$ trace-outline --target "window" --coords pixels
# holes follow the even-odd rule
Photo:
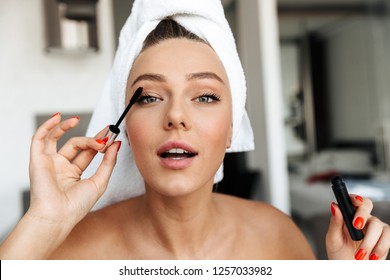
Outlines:
[[[71,53],[75,53],[89,51],[98,51],[97,18],[96,8],[98,0],[44,0],[45,25],[46,33],[46,51],[50,52]]]

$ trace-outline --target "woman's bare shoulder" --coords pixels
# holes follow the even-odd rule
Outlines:
[[[111,254],[112,258],[117,258],[120,249],[123,232],[122,230],[124,213],[127,212],[126,205],[128,205],[128,201],[124,201],[101,209],[96,211],[91,212],[75,226],[61,246],[52,254],[51,258],[56,259],[110,259]],[[112,255],[115,252],[117,256]]]
[[[217,198],[224,206],[228,211],[234,210],[234,214],[235,213],[239,214],[247,222],[253,222],[256,224],[258,224],[259,219],[264,222],[262,223],[274,220],[283,220],[290,219],[285,214],[273,206],[267,203],[260,201],[250,199],[246,199],[240,198],[234,196],[221,194],[216,194]],[[277,223],[272,222],[273,225]]]
[[[253,251],[254,255],[262,258],[273,259],[314,259],[314,254],[308,242],[301,231],[289,216],[280,210],[270,204],[258,201],[239,198],[227,195],[220,195],[221,200],[227,208],[230,213],[234,213],[234,218],[240,226],[243,233],[247,236]]]

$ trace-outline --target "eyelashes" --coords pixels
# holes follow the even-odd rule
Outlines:
[[[138,98],[137,103],[138,104],[148,104],[157,102],[162,101],[162,99],[148,94],[140,94],[142,95]]]
[[[217,102],[221,101],[221,97],[218,95],[214,93],[206,93],[194,99],[197,100],[198,102],[205,103],[210,103]]]
[[[221,97],[215,93],[204,93],[199,96],[191,100],[201,103],[215,103],[221,101]],[[163,99],[161,98],[147,93],[143,93],[138,99],[136,102],[138,104],[143,105],[155,103],[163,101]]]

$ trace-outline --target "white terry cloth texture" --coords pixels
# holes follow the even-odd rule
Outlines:
[[[226,152],[242,152],[254,149],[253,132],[245,109],[246,95],[246,83],[243,69],[238,55],[234,38],[224,13],[223,7],[220,0],[136,0],[133,5],[131,13],[120,33],[119,44],[115,57],[113,67],[91,119],[87,132],[87,136],[93,136],[107,125],[116,123],[126,106],[125,102],[127,79],[132,66],[142,48],[145,38],[157,25],[164,18],[170,17],[184,27],[209,43],[221,60],[227,73],[229,79],[232,97],[233,115],[233,134],[231,147]],[[135,163],[126,135],[124,122],[120,126],[121,132],[117,139],[122,141],[121,149],[118,155],[117,162],[106,191],[94,207],[95,210],[126,199],[140,195],[144,192],[144,183]],[[89,177],[95,172],[103,156],[99,153],[84,173],[82,177]],[[223,177],[223,164],[215,176],[215,182],[221,181]]]

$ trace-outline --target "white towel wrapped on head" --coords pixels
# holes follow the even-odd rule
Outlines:
[[[231,147],[226,152],[238,152],[254,150],[253,132],[245,109],[246,95],[246,81],[240,60],[237,51],[234,38],[228,23],[225,17],[223,7],[220,0],[136,0],[133,5],[131,14],[120,33],[119,44],[112,69],[99,101],[95,109],[87,132],[87,136],[92,136],[109,124],[115,124],[125,107],[126,86],[130,70],[143,45],[145,39],[161,20],[169,17],[196,35],[209,43],[221,60],[228,75],[232,97],[233,109],[233,134]],[[125,133],[125,125],[123,121],[120,128],[122,132],[117,139],[123,142],[108,188],[95,206],[96,209],[142,194],[144,190],[143,180],[135,164]],[[101,161],[102,155],[98,154],[84,173],[82,177],[89,177],[94,173]],[[215,177],[215,183],[223,178],[222,164]]]

